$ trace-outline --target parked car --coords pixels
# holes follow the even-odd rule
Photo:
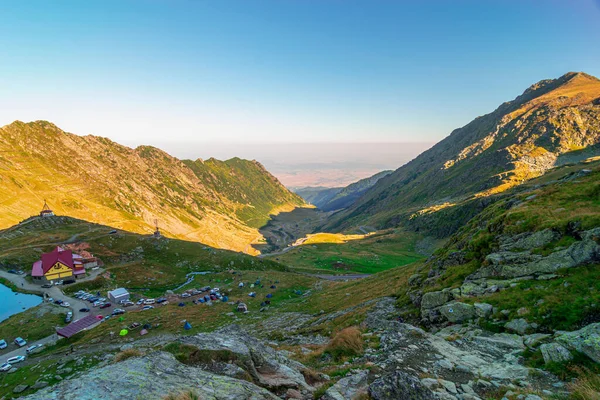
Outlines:
[[[50,296],[47,300],[48,303],[53,303],[54,301],[55,300],[51,297]]]
[[[70,307],[70,303],[66,302],[64,302],[59,305],[62,307],[66,307],[64,308]]]
[[[147,305],[143,307],[142,310],[145,310],[154,309],[154,307],[150,305]]]
[[[0,365],[0,372],[7,372],[11,370],[12,369],[12,365],[8,363],[2,363],[4,364]]]
[[[13,274],[17,274],[17,271],[13,269],[11,269],[6,272]]]
[[[65,285],[72,284],[76,282],[74,279],[68,279],[63,281],[63,285]]]
[[[25,340],[20,337],[17,337],[14,341],[14,342],[17,346],[22,347],[26,345],[28,343]]]
[[[60,305],[64,302],[62,300],[58,299],[54,301],[54,304]]]
[[[101,297],[97,300],[101,302],[105,302],[108,300],[106,298],[102,297]]]
[[[116,234],[117,232],[117,230],[113,230],[109,231],[109,234]]]
[[[53,287],[52,286],[52,285],[48,283],[44,284],[40,287],[42,288],[46,288],[45,289]]]
[[[61,285],[63,284],[63,280],[59,280],[59,281],[54,282],[54,285]]]
[[[91,310],[88,308],[82,308],[78,311],[85,313],[89,312]]]
[[[19,275],[23,275],[26,273],[24,271],[20,270],[19,269],[16,273]]]
[[[29,354],[37,349],[42,347],[44,345],[42,344],[36,344],[31,346],[26,349],[26,353]]]
[[[8,359],[7,358],[7,363],[12,364],[13,364],[24,361],[25,360],[25,356],[15,356]]]
[[[4,349],[8,347],[6,346],[8,346],[6,341],[2,339],[1,341],[0,339],[0,349]]]
[[[162,297],[158,299],[157,298],[156,303],[161,304],[159,303],[163,303],[167,301],[167,299],[163,297]]]
[[[125,310],[121,309],[115,309],[114,311],[113,309],[112,315],[120,315],[125,313]]]
[[[187,298],[191,297],[191,294],[187,293],[183,293],[179,296],[182,298]]]
[[[145,300],[146,299],[141,299],[139,300],[138,300],[136,304],[139,305],[143,304]]]
[[[72,316],[67,315],[65,318],[65,323],[67,323],[67,324],[72,322]]]
[[[111,315],[109,315],[105,316],[102,320],[102,322],[106,321],[112,317]]]
[[[111,303],[105,303],[101,305],[100,308],[103,309],[111,307]]]
[[[133,306],[136,304],[130,301],[126,301],[122,303],[121,302],[122,306],[126,307]]]
[[[144,302],[145,305],[150,305],[155,303],[157,301],[154,299],[146,299]]]

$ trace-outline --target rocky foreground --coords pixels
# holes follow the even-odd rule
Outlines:
[[[600,336],[600,324],[592,324],[577,332],[558,332],[553,335],[526,335],[486,332],[473,325],[452,325],[433,334],[411,325],[395,321],[394,299],[385,298],[378,301],[364,321],[365,337],[377,337],[381,343],[378,349],[369,349],[364,355],[353,360],[353,365],[360,365],[326,390],[320,398],[326,400],[369,398],[380,400],[403,399],[423,399],[476,400],[501,395],[530,400],[534,400],[557,394],[566,394],[566,385],[550,373],[524,366],[521,354],[525,349],[542,347],[543,356],[558,359],[570,356],[569,349],[580,351],[600,362],[596,344]],[[141,352],[121,362],[107,361],[100,367],[30,395],[25,399],[160,399],[167,395],[192,390],[203,399],[312,399],[319,387],[329,381],[329,376],[311,371],[300,363],[289,358],[290,352],[274,350],[277,343],[258,340],[238,326],[233,325],[214,332],[179,338],[173,345],[188,349],[187,357],[182,357],[157,349],[161,346],[136,347]]]

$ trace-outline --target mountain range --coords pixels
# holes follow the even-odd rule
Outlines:
[[[533,85],[512,101],[504,103],[491,113],[477,118],[463,127],[455,130],[446,138],[413,160],[379,181],[347,209],[334,215],[321,229],[336,231],[350,230],[361,225],[369,225],[381,228],[402,225],[417,225],[427,231],[429,223],[418,225],[415,218],[432,215],[441,210],[460,209],[462,205],[484,199],[491,195],[501,193],[554,167],[600,155],[600,80],[585,73],[570,72],[557,79],[543,80]],[[443,229],[433,233],[446,236],[456,230],[460,224],[455,224],[452,230]],[[464,214],[464,223],[476,212],[462,210],[456,214]]]
[[[301,196],[303,199],[324,211],[333,211],[343,209],[351,205],[363,194],[370,188],[376,184],[378,180],[388,175],[394,171],[386,170],[367,178],[362,179],[345,187],[327,188],[329,187],[307,187],[294,189],[294,192]]]
[[[1,205],[0,227],[8,227],[40,211],[45,200],[56,213],[105,224],[138,233],[153,233],[157,222],[162,233],[172,237],[205,243],[212,246],[251,253],[257,252],[249,245],[262,237],[257,229],[267,223],[270,214],[286,211],[305,204],[301,198],[288,190],[258,162],[234,158],[226,161],[212,160],[180,160],[154,147],[142,146],[132,149],[102,137],[77,135],[64,132],[50,122],[38,121],[27,123],[17,121],[0,129],[0,191]]]

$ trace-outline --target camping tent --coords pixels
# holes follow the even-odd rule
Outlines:
[[[270,298],[269,299],[273,297],[273,295],[269,293],[269,294],[266,295],[266,298]]]
[[[119,334],[121,336],[126,336],[128,334],[128,330],[126,329],[122,329]]]
[[[147,334],[149,332],[145,329],[143,329],[140,331],[140,335],[142,336]]]
[[[184,329],[187,330],[193,329],[192,328],[192,327],[190,323],[186,321],[184,325]]]

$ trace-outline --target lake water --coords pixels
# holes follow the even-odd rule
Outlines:
[[[3,321],[13,315],[19,313],[42,303],[42,299],[40,296],[13,292],[10,288],[0,284],[0,322]]]

